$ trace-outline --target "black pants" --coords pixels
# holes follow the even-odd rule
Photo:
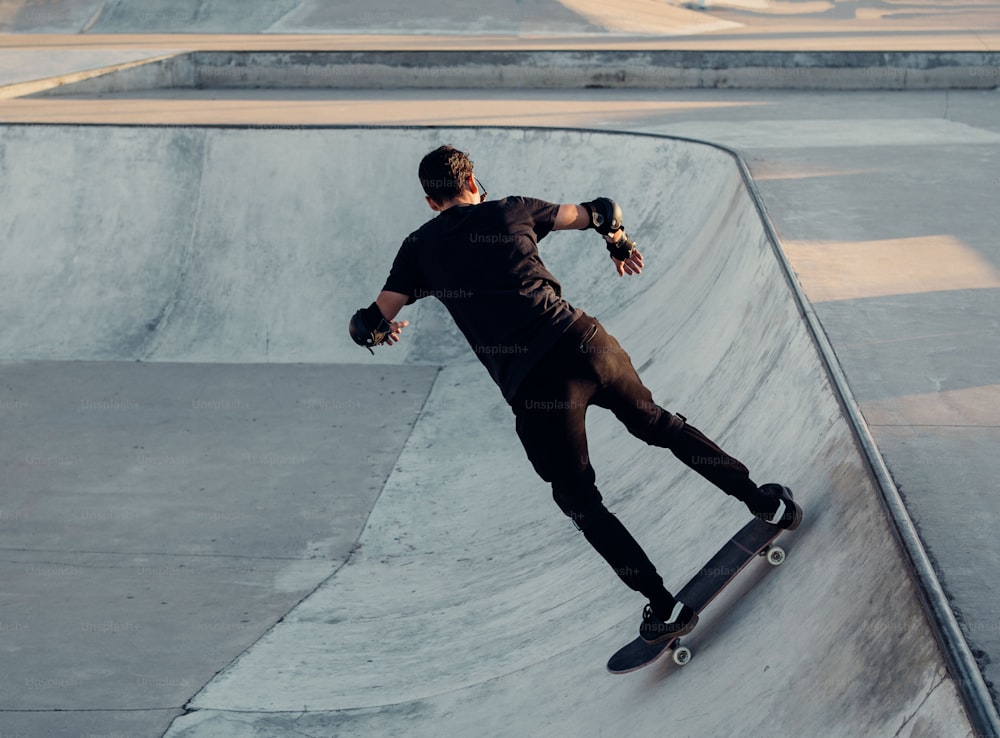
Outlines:
[[[729,456],[685,420],[657,405],[637,374],[627,353],[596,319],[586,316],[576,321],[558,343],[527,376],[512,403],[518,435],[536,472],[552,486],[554,499],[627,586],[645,595],[657,608],[673,607],[673,599],[647,555],[620,521],[608,511],[595,484],[595,472],[590,462],[585,424],[586,409],[593,404],[610,410],[631,434],[651,445],[670,449],[676,457],[728,494],[744,501],[757,491],[744,464]]]

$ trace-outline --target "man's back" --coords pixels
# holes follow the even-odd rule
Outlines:
[[[542,262],[536,243],[553,229],[558,205],[531,198],[510,197],[497,201],[451,207],[411,234],[400,247],[384,289],[420,298],[433,295],[444,303],[480,361],[484,364],[509,402],[523,377],[582,313],[561,297],[561,285]]]

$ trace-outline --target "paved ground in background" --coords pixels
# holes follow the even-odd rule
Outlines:
[[[592,90],[543,94],[488,91],[229,95],[91,100],[6,100],[0,106],[2,120],[63,120],[321,123],[494,124],[601,127],[673,133],[728,143],[746,155],[793,264],[814,304],[956,606],[969,639],[995,682],[988,656],[1000,654],[998,615],[995,480],[986,462],[998,440],[997,273],[1000,261],[994,240],[1000,96],[995,92],[830,94],[717,92],[641,93]],[[250,601],[270,602],[249,625],[225,611],[195,617],[207,637],[177,643],[157,606],[127,619],[108,612],[81,572],[89,568],[146,572],[146,547],[128,543],[129,536],[142,541],[151,513],[145,488],[130,503],[131,518],[64,489],[62,495],[4,498],[0,525],[10,530],[61,530],[55,553],[19,546],[4,557],[12,573],[36,585],[50,583],[49,566],[61,582],[86,582],[59,600],[96,608],[60,614],[46,585],[42,608],[53,608],[40,624],[19,610],[30,592],[8,600],[0,624],[25,647],[52,646],[65,653],[51,633],[83,634],[82,666],[56,661],[59,677],[13,671],[10,681],[40,699],[100,682],[143,700],[104,704],[115,712],[2,714],[4,733],[77,735],[87,733],[158,734],[180,707],[191,685],[225,664],[310,588],[278,592],[269,569],[246,585]],[[896,7],[892,18],[877,20],[871,11],[845,15],[843,6],[793,17],[714,8],[713,17],[747,24],[705,36],[670,40],[615,37],[589,30],[586,45],[855,48],[997,48],[994,2],[959,11]],[[80,69],[195,47],[405,47],[431,44],[476,47],[581,44],[581,37],[550,39],[333,37],[83,36],[4,36],[4,81]],[[25,456],[12,445],[15,464],[42,457],[53,463],[28,465],[30,471],[60,473],[60,432],[81,426],[10,381],[0,411],[20,425],[37,410],[38,437],[50,438],[44,457]],[[202,664],[196,668],[135,669],[131,655],[167,647],[143,642],[152,631],[169,640],[169,648],[190,648],[177,663]],[[249,528],[264,527],[269,518],[241,501],[239,510],[209,508],[198,520],[217,541],[240,514]],[[308,543],[292,509],[276,525],[296,552]],[[244,583],[229,580],[227,564],[201,569],[207,591],[215,581],[238,592]],[[93,551],[82,543],[109,530],[120,536],[121,551]],[[82,414],[82,427],[109,428],[110,403]],[[320,397],[326,404],[352,402],[358,390],[338,391],[339,368],[336,379]],[[107,475],[145,473],[126,450],[117,449],[119,464]],[[108,643],[125,658],[119,663],[85,663]],[[278,423],[301,416],[303,397],[285,399]],[[57,363],[39,373],[35,392],[53,382],[42,378],[71,369]],[[338,555],[320,553],[313,584]],[[449,363],[462,349],[456,342],[431,361]],[[573,645],[586,653],[572,673],[592,667],[591,649]],[[82,382],[69,405],[93,396]],[[357,528],[329,550],[353,546]],[[142,409],[125,426],[145,425]],[[367,516],[367,503],[359,499],[356,520]],[[174,578],[150,578],[158,591]],[[91,449],[99,460],[109,452],[98,444]],[[71,372],[54,384],[81,381]],[[62,482],[45,481],[46,490],[54,493]],[[127,387],[137,380],[120,368]],[[327,719],[319,713],[297,723]],[[233,454],[242,440],[227,440]],[[179,432],[167,422],[166,437]],[[183,565],[194,570],[198,555]]]
[[[0,405],[5,436],[0,460],[3,476],[0,618],[5,666],[0,682],[0,731],[4,736],[161,735],[192,694],[346,561],[437,373],[434,369],[324,365],[246,365],[116,362],[31,362],[0,365]],[[368,440],[363,452],[349,441],[359,436]],[[393,423],[387,422],[381,406],[392,406]],[[371,387],[383,388],[371,403]]]

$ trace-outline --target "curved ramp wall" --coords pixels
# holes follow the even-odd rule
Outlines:
[[[972,733],[851,431],[738,169],[727,153],[693,142],[558,130],[61,128],[24,127],[2,130],[3,196],[19,205],[0,215],[2,226],[3,358],[251,362],[430,362],[444,367],[348,564],[200,692],[169,736],[271,735],[294,730],[342,735],[650,735],[668,728],[673,735],[968,735]],[[572,202],[607,193],[623,203],[630,232],[647,254],[648,269],[639,279],[617,279],[594,233],[557,233],[542,241],[542,253],[571,301],[602,319],[623,344],[660,403],[682,413],[749,465],[758,481],[780,480],[795,488],[808,514],[802,528],[784,538],[790,560],[778,570],[747,572],[708,612],[690,642],[696,657],[682,672],[666,663],[622,678],[604,672],[606,657],[634,634],[643,601],[623,587],[559,512],[516,444],[510,412],[439,306],[426,300],[409,309],[407,340],[370,358],[346,338],[345,317],[376,294],[401,239],[429,216],[413,172],[421,155],[444,141],[469,149],[491,194],[519,193]],[[746,512],[662,451],[642,445],[600,410],[588,417],[598,482],[610,506],[634,532],[676,590],[746,518]]]

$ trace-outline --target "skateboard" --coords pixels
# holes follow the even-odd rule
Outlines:
[[[786,555],[783,549],[772,544],[782,529],[755,518],[740,529],[691,579],[675,597],[700,613],[755,558],[764,557],[773,567],[785,562]],[[679,666],[687,664],[692,656],[691,650],[680,643],[682,639],[674,638],[655,644],[648,644],[640,636],[613,654],[606,666],[610,672],[616,674],[628,673],[652,663],[667,651],[671,651],[674,662]]]

